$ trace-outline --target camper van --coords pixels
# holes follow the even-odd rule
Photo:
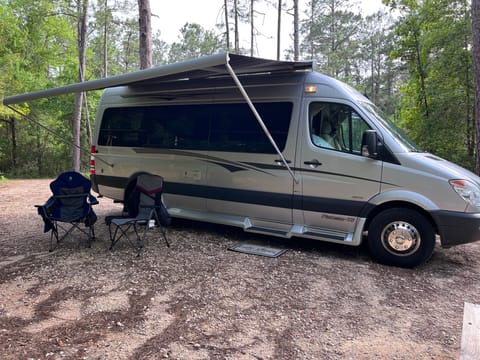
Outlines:
[[[437,239],[444,248],[480,240],[480,178],[464,169],[418,148],[402,134],[372,102],[348,85],[316,72],[314,62],[273,61],[230,54],[218,54],[194,60],[35,93],[26,98],[50,96],[68,92],[105,88],[97,112],[92,150],[92,186],[99,194],[117,201],[123,201],[139,173],[160,174],[164,179],[164,201],[172,217],[236,226],[250,232],[286,238],[298,237],[356,246],[367,240],[372,255],[380,262],[401,267],[415,267],[431,258]],[[5,99],[12,104],[26,99],[19,96]]]

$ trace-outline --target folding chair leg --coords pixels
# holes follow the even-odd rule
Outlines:
[[[117,235],[119,228],[118,226],[116,227],[112,237],[111,225],[109,225],[109,231],[111,243],[110,250],[113,250],[113,248],[116,244],[121,238],[123,235],[122,233],[117,239]],[[123,234],[123,231],[120,227],[120,229],[122,232]]]
[[[140,237],[138,232],[137,229],[136,224],[134,224],[135,231],[137,238],[137,245],[138,256],[139,256],[144,246],[144,240],[147,236],[147,232],[150,228],[149,221],[147,221],[144,225],[144,230],[142,236]],[[150,214],[150,219],[154,220],[153,219],[152,216],[156,219],[156,223],[166,243],[167,247],[170,247],[170,245],[167,238],[165,230],[161,225],[159,221],[158,216],[154,215]]]
[[[59,243],[76,229],[77,229],[88,236],[87,245],[90,249],[91,245],[91,241],[95,239],[94,226],[89,226],[87,231],[80,228],[79,225],[72,223],[70,229],[58,224],[56,221],[52,223],[50,242],[50,247],[49,251],[51,252],[57,247]],[[64,235],[60,236],[59,228],[64,231]],[[55,238],[55,244],[53,243]]]
[[[147,227],[148,225],[145,226],[145,229],[142,237],[141,238],[138,232],[137,225],[135,222],[133,225],[136,236],[137,244],[137,256],[139,256],[142,249],[143,249],[144,245],[144,240],[146,232]]]
[[[58,228],[56,223],[53,223],[53,226],[51,230],[50,245],[49,253],[50,252],[51,252],[55,249],[59,242],[58,232]],[[53,241],[54,237],[56,241],[55,244],[55,248],[53,242]]]
[[[109,232],[111,243],[110,250],[113,250],[114,246],[118,243],[121,238],[124,237],[130,242],[130,238],[129,238],[127,233],[130,228],[131,228],[132,224],[128,224],[128,226],[124,230],[121,226],[114,224],[116,226],[115,230],[112,235],[112,233],[111,226],[113,225],[109,224]],[[121,234],[117,236],[118,232],[119,230]]]
[[[166,230],[165,229],[161,224],[157,211],[153,210],[152,211],[150,217],[153,213],[154,218],[155,216],[156,223],[160,229],[161,232],[166,243],[167,247],[170,247],[170,245],[167,238],[166,234]]]
[[[166,231],[165,228],[163,228],[160,224],[160,230],[166,243],[167,247],[170,247],[170,245],[166,235]]]
[[[88,237],[88,242],[87,244],[88,248],[91,248],[91,244],[92,242],[95,238],[94,230],[93,226],[89,226]]]

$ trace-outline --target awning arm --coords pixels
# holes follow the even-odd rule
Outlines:
[[[287,169],[295,183],[299,183],[298,179],[295,176],[292,170],[288,164],[284,156],[278,147],[276,143],[255,107],[237,76],[231,66],[229,62],[228,53],[227,56],[227,60],[225,64],[227,70],[239,89],[245,100],[249,106],[270,142],[273,146],[275,150],[280,157],[283,163]]]

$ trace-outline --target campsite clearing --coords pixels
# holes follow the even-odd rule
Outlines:
[[[480,242],[444,249],[437,247],[431,260],[427,264],[412,270],[383,266],[372,261],[365,247],[354,248],[296,239],[285,240],[247,234],[236,228],[176,220],[168,230],[171,247],[167,248],[163,239],[150,237],[140,258],[128,242],[120,241],[113,251],[109,251],[108,230],[103,221],[104,216],[120,212],[122,207],[103,197],[95,208],[99,219],[95,227],[97,240],[87,249],[84,242],[67,239],[53,252],[49,252],[49,234],[44,234],[41,218],[36,214],[35,204],[42,204],[49,196],[48,180],[15,180],[0,183],[1,200],[0,209],[0,358],[5,359],[401,359],[459,359],[464,303],[478,304],[480,300]],[[227,250],[240,242],[286,247],[288,251],[276,258],[244,254]]]

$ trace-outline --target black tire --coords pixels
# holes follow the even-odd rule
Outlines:
[[[435,232],[433,227],[429,220],[423,215],[415,210],[404,208],[391,208],[380,213],[373,218],[368,230],[368,243],[371,253],[375,259],[382,263],[395,266],[407,268],[415,267],[427,261],[432,255],[435,245]]]

